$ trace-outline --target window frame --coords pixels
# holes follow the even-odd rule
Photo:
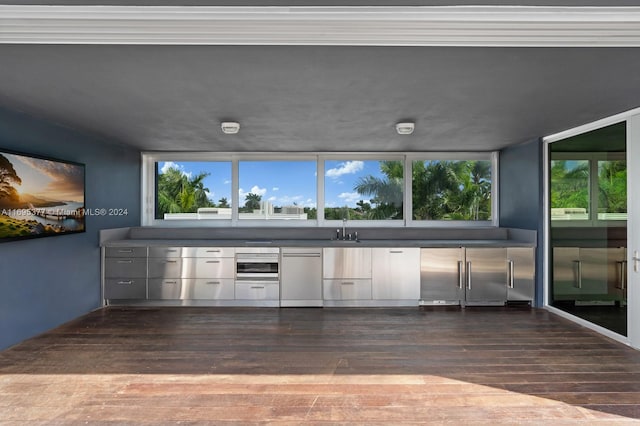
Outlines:
[[[324,152],[320,153],[296,152],[258,152],[252,153],[230,152],[180,152],[168,151],[164,152],[141,152],[142,167],[141,174],[141,226],[170,227],[335,227],[342,225],[342,221],[324,219],[325,197],[325,161],[402,161],[404,165],[403,220],[357,220],[349,221],[349,226],[358,228],[371,227],[399,228],[406,227],[428,228],[455,227],[499,227],[498,180],[498,152],[381,152]],[[490,160],[492,169],[491,177],[492,181],[491,198],[492,218],[487,221],[446,221],[412,220],[412,162],[428,160]],[[295,161],[315,161],[317,173],[316,182],[317,210],[317,219],[297,220],[269,219],[239,219],[239,161]],[[165,161],[197,161],[201,162],[212,161],[221,162],[230,161],[232,169],[231,196],[232,214],[231,219],[173,219],[169,221],[155,218],[156,200],[156,163]]]

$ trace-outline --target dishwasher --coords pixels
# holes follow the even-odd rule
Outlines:
[[[280,307],[323,307],[322,280],[322,248],[291,248],[282,248],[281,253],[281,266],[280,277],[281,281],[280,298]]]

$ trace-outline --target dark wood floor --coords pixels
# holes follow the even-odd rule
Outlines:
[[[384,424],[417,423],[448,424],[622,424],[640,422],[640,353],[542,310],[517,308],[418,309],[310,309],[181,308],[143,309],[107,308],[93,313],[0,353],[0,424],[133,424],[267,423]]]

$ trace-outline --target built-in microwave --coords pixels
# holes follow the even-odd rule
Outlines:
[[[236,279],[241,280],[258,280],[277,281],[279,278],[279,248],[274,248],[250,247],[248,248],[236,249]]]

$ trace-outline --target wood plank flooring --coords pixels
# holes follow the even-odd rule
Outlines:
[[[513,424],[524,425],[623,424],[640,423],[640,353],[540,309],[514,308],[421,309],[417,308],[370,309],[172,308],[111,308],[99,310],[0,353],[0,424],[228,424]]]

